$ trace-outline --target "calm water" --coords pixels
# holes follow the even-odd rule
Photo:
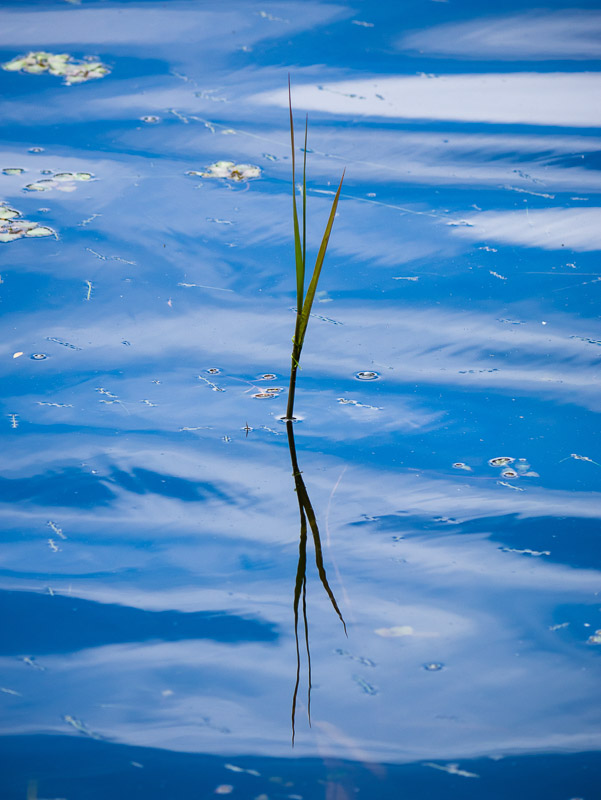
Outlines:
[[[601,605],[599,378],[601,268],[600,12],[597,4],[422,2],[121,2],[3,2],[0,35],[2,64],[39,51],[73,57],[2,69],[0,194],[3,405],[0,715],[3,799],[200,798],[229,793],[238,798],[410,798],[592,800],[599,797]],[[299,466],[319,527],[327,580],[347,626],[348,638],[319,577],[309,533],[305,590],[311,665],[311,728],[307,714],[308,665],[302,605],[295,747],[291,747],[291,708],[297,670],[293,605],[299,555],[299,515],[284,416],[295,303],[286,82],[290,72],[298,125],[309,112],[309,247],[314,255],[342,168],[348,171],[299,375],[294,432]]]

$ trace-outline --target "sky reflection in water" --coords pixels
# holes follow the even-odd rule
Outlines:
[[[57,238],[1,243],[4,460],[0,477],[0,509],[6,542],[0,566],[2,602],[15,617],[2,645],[2,732],[8,753],[15,734],[35,736],[35,753],[91,732],[116,747],[135,746],[217,756],[290,757],[290,710],[296,663],[292,606],[298,554],[298,515],[284,425],[285,393],[257,400],[266,387],[286,387],[294,318],[286,80],[291,72],[295,109],[309,112],[309,248],[316,248],[342,166],[348,171],[299,375],[296,435],[299,463],[319,523],[328,578],[348,627],[349,640],[312,571],[307,599],[313,674],[311,730],[299,692],[295,756],[404,764],[462,761],[460,769],[484,775],[488,767],[464,765],[471,759],[547,753],[546,768],[600,747],[596,629],[601,629],[598,543],[601,455],[598,428],[600,232],[598,31],[601,15],[590,5],[536,9],[427,3],[407,6],[321,3],[81,3],[4,4],[2,63],[34,49],[98,57],[112,72],[100,80],[67,87],[55,76],[3,72],[1,169],[26,171],[0,175],[0,199],[29,219],[57,230]],[[223,159],[260,166],[261,178],[241,183],[189,175]],[[24,186],[61,172],[91,172],[93,180],[33,193]],[[422,792],[453,791],[470,776],[430,768]],[[569,796],[593,796],[572,765]],[[506,477],[489,459],[512,456],[518,477]],[[381,783],[381,796],[413,779],[390,773]],[[356,373],[375,370],[380,380],[357,381]],[[12,796],[26,796],[16,777]],[[563,798],[556,781],[547,796]]]

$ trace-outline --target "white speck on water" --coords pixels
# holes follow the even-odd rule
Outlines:
[[[443,771],[449,774],[469,778],[479,778],[479,775],[459,768],[458,763],[450,763],[442,765],[431,762],[424,762],[422,765]]]

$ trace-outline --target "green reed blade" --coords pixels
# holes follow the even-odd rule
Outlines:
[[[314,299],[331,232],[335,217],[340,194],[345,174],[344,170],[342,177],[334,199],[329,217],[316,261],[312,277],[303,303],[297,341],[299,348],[302,348],[310,314]]]

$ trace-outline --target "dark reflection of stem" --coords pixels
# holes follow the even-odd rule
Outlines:
[[[306,581],[308,522],[312,533],[315,552],[315,559],[319,577],[332,605],[343,625],[346,634],[346,625],[326,576],[319,530],[316,518],[298,463],[292,421],[287,419],[286,425],[295,486],[300,516],[300,530],[299,557],[295,583],[294,600],[294,618],[297,664],[295,684],[292,703],[292,742],[294,746],[296,708],[300,677],[301,662],[298,629],[301,598],[308,669],[308,685],[307,704],[309,723],[311,725],[311,694],[312,680],[308,622],[306,602]]]

